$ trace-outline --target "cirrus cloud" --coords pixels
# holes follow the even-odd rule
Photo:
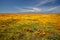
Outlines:
[[[60,6],[56,6],[56,7],[47,8],[43,8],[31,7],[32,8],[28,7],[24,9],[25,8],[17,8],[19,12],[38,12],[36,13],[41,12],[43,13],[44,12],[49,12],[47,13],[52,12],[56,12],[53,10],[59,9],[60,7]]]

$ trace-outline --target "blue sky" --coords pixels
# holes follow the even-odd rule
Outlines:
[[[23,13],[28,12],[41,13],[53,13],[60,12],[60,0],[0,0],[0,13]]]

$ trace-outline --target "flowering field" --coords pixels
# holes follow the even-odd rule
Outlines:
[[[0,14],[0,40],[60,40],[60,14]]]

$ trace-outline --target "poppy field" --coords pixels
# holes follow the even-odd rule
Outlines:
[[[60,14],[0,14],[0,40],[60,40]]]

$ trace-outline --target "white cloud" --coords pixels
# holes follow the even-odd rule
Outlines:
[[[55,2],[57,0],[44,0],[42,1],[40,0],[40,2],[34,6],[36,7],[40,6],[49,2]]]
[[[18,9],[19,12],[48,12],[53,10],[58,7],[48,8],[50,9],[42,8],[38,8],[38,6],[40,6],[50,2],[55,2],[57,0],[39,0],[40,2],[33,7],[26,7],[22,8],[20,7],[16,7],[14,8]]]
[[[22,12],[39,12],[43,11],[39,8],[32,8],[30,9],[26,9],[19,11]]]
[[[57,7],[53,7],[46,10],[49,11],[55,10],[60,7],[60,6],[55,6]]]
[[[46,11],[51,11],[57,8],[58,7],[54,7],[49,9]]]
[[[53,12],[57,11],[55,12],[59,11],[60,6],[57,6],[49,8],[44,8],[32,7],[27,7],[23,8],[17,7],[15,8],[18,9],[18,12],[23,12],[21,13],[26,12],[35,12],[39,13],[37,12],[48,13]]]
[[[34,10],[22,10],[19,12],[34,12]]]
[[[60,12],[60,6],[54,6],[56,7],[48,8],[43,9],[43,12],[46,13],[51,13]]]
[[[43,10],[39,8],[32,8],[33,10],[39,12]]]

